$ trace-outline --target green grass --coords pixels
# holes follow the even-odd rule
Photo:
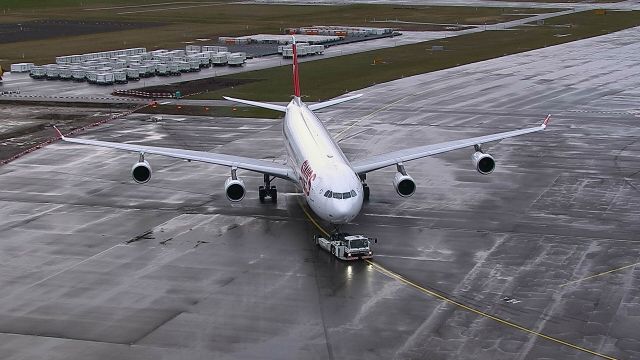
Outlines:
[[[219,36],[261,33],[282,33],[284,28],[314,24],[337,25],[360,25],[382,27],[387,26],[400,27],[407,26],[413,29],[420,25],[383,24],[370,22],[374,20],[395,20],[430,23],[473,24],[491,24],[521,18],[527,14],[556,11],[560,9],[490,8],[474,7],[440,7],[418,6],[371,5],[311,6],[234,4],[224,3],[220,5],[176,10],[126,14],[122,12],[160,8],[154,7],[86,11],[86,9],[113,6],[144,4],[159,1],[123,1],[57,0],[51,1],[21,0],[5,0],[0,2],[0,23],[13,23],[45,19],[90,20],[101,20],[162,23],[166,25],[150,28],[0,44],[0,65],[8,69],[10,63],[27,61],[39,64],[53,62],[55,56],[67,55],[129,47],[145,47],[150,50],[161,48],[183,48],[186,41],[192,41],[197,38],[210,38],[215,42]],[[178,7],[178,5],[165,5],[161,7]]]
[[[209,107],[201,106],[187,106],[165,105],[159,105],[155,107],[145,107],[137,113],[156,114],[189,115],[216,117],[254,118],[278,119],[282,117],[282,113],[266,109],[244,106],[213,106]]]
[[[379,83],[414,75],[521,52],[604,34],[640,25],[640,11],[628,12],[609,12],[605,15],[597,15],[593,10],[559,17],[547,20],[543,26],[525,26],[509,31],[488,31],[439,40],[379,50],[304,63],[300,65],[301,86],[304,99],[308,101],[315,101],[331,98],[347,92],[367,87]],[[258,81],[232,88],[218,90],[190,97],[192,99],[220,99],[224,95],[258,100],[277,101],[288,101],[291,93],[291,82],[290,65],[226,76],[231,79],[253,79]],[[431,51],[432,45],[443,45],[446,51]],[[374,59],[380,60],[384,63],[372,65]]]

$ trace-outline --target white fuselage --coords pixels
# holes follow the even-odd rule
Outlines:
[[[284,120],[283,131],[288,157],[287,161],[294,170],[305,199],[312,210],[321,218],[333,224],[344,224],[356,217],[362,208],[363,198],[362,184],[358,176],[354,171],[342,151],[330,135],[322,123],[309,108],[296,97],[288,105]]]

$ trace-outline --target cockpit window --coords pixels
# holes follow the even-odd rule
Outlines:
[[[347,199],[358,196],[355,190],[351,190],[348,192],[341,193],[328,190],[324,193],[324,196],[328,198],[343,199]]]

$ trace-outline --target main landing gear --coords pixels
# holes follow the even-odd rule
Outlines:
[[[277,189],[275,185],[271,186],[271,181],[276,177],[271,178],[269,174],[264,174],[264,185],[259,187],[259,199],[261,203],[264,203],[266,198],[270,198],[272,203],[277,203]]]
[[[363,197],[364,201],[369,201],[370,195],[370,189],[368,185],[366,183],[366,174],[359,174],[360,179],[361,179],[363,190]]]

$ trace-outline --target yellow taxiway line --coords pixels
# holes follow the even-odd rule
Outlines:
[[[370,265],[379,272],[387,276],[403,283],[418,290],[423,293],[481,316],[495,321],[499,323],[519,330],[529,334],[537,336],[556,343],[562,345],[572,348],[576,350],[610,360],[617,360],[616,358],[603,354],[588,349],[562,340],[527,328],[512,322],[471,307],[461,303],[437,292],[431,290],[419,285],[404,277],[370,260],[364,260]],[[299,201],[299,203],[309,221],[320,231],[327,236],[331,235],[311,216],[304,204]]]
[[[639,261],[638,263],[636,263],[624,266],[610,270],[600,273],[595,274],[587,277],[572,281],[566,283],[562,285],[559,286],[562,287],[579,282],[590,279],[600,276],[608,274],[621,270],[639,265],[640,265]]]

